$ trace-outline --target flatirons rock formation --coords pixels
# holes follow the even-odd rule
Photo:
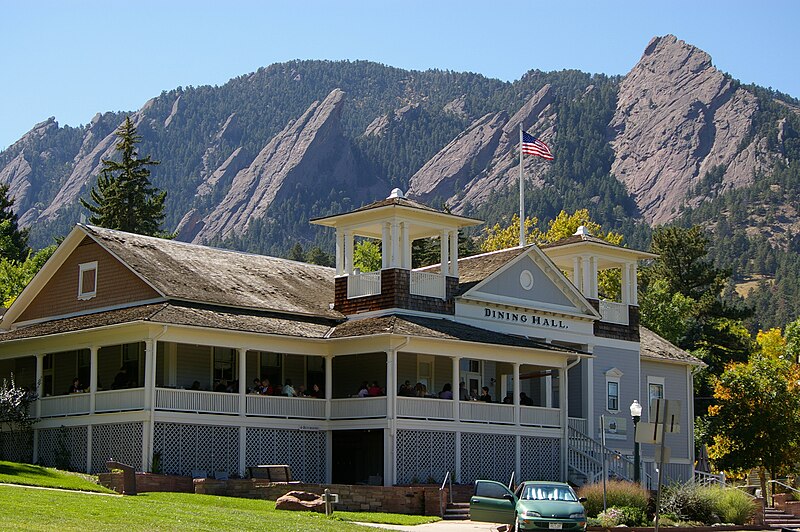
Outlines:
[[[763,170],[771,164],[764,139],[754,138],[742,149],[741,144],[751,131],[759,103],[753,94],[736,86],[734,81],[712,66],[710,55],[670,35],[652,39],[638,63],[620,84],[617,109],[610,126],[612,133],[611,143],[615,153],[612,173],[623,182],[634,197],[644,218],[650,223],[666,223],[675,217],[689,190],[709,171],[718,166],[725,167],[723,183],[728,187],[740,187],[751,182],[755,171]]]

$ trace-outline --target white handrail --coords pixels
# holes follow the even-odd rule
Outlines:
[[[450,503],[453,504],[453,500],[452,477],[450,471],[447,471],[445,477],[439,490],[440,510],[440,515],[443,519],[445,513],[444,494],[445,485],[449,482],[449,493]]]

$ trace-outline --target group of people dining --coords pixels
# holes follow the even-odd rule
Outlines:
[[[454,399],[454,394],[451,383],[445,383],[442,388],[438,393],[429,393],[425,384],[418,382],[413,387],[408,379],[399,387],[398,394],[399,397],[411,397],[434,398],[449,400]],[[478,401],[492,403],[493,401],[487,385],[482,387],[480,393],[476,390],[468,392],[463,382],[459,385],[458,396],[460,401]],[[533,406],[533,400],[524,392],[520,392],[520,405],[525,406]],[[513,396],[509,393],[502,402],[504,404],[513,404]]]
[[[301,384],[296,387],[292,384],[292,379],[286,379],[283,385],[279,383],[274,385],[266,378],[260,379],[256,377],[253,380],[252,386],[248,389],[248,393],[253,394],[273,396],[301,397],[314,398],[324,398],[324,395],[319,385],[315,383],[308,388]]]

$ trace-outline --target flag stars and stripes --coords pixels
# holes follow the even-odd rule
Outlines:
[[[527,132],[523,131],[522,134],[522,153],[524,154],[537,156],[552,161],[554,158],[548,146],[540,140]]]

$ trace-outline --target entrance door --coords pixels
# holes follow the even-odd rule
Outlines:
[[[384,429],[372,429],[368,430],[352,430],[332,431],[332,476],[333,483],[348,484],[364,484],[383,485],[384,459]]]

